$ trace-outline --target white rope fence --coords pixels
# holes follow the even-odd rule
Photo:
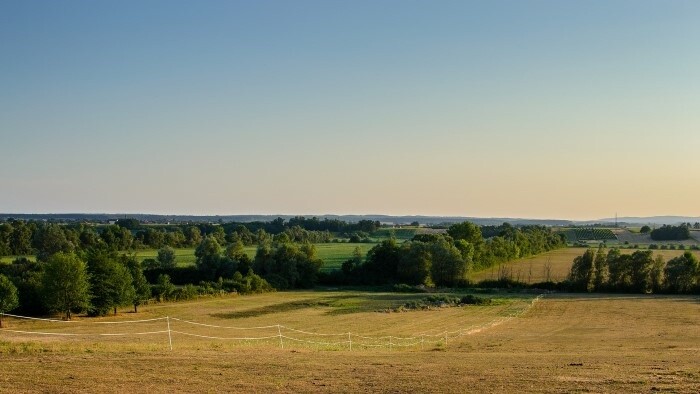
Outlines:
[[[109,333],[74,333],[9,329],[0,329],[0,332],[45,336],[70,337],[117,337],[159,335],[167,334],[169,349],[173,351],[173,334],[202,339],[225,341],[257,342],[278,340],[280,349],[285,347],[284,341],[295,343],[336,348],[346,348],[351,351],[360,348],[384,348],[388,349],[418,347],[422,350],[426,344],[441,343],[446,347],[449,342],[465,336],[469,336],[500,325],[520,316],[525,313],[545,295],[541,294],[533,299],[523,308],[509,307],[502,311],[501,316],[491,321],[451,331],[446,330],[438,333],[419,333],[409,336],[400,336],[388,335],[380,336],[362,335],[350,332],[338,333],[317,333],[289,327],[280,324],[250,327],[226,326],[202,323],[168,316],[148,319],[103,322],[85,321],[72,321],[30,317],[3,313],[4,317],[37,322],[56,323],[69,328],[71,323],[76,329],[78,324],[94,325],[159,324],[162,328],[149,331]],[[253,335],[228,336],[209,335],[183,330],[183,328],[173,329],[172,324],[195,329],[214,329],[218,331],[240,332],[245,331],[268,331],[259,336]],[[299,338],[305,335],[312,338]]]

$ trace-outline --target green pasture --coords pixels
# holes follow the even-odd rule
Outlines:
[[[340,268],[343,262],[351,258],[355,247],[359,247],[363,256],[376,244],[372,243],[321,243],[315,245],[317,252],[317,256],[324,261],[323,271],[328,271]],[[175,250],[177,266],[188,266],[194,264],[196,259],[194,254],[195,248],[179,248]],[[154,260],[157,256],[157,249],[137,250],[136,255],[140,261],[150,258]],[[257,250],[257,246],[247,246],[244,250],[251,259],[254,259]]]
[[[0,256],[0,264],[9,264],[13,261],[18,258],[26,258],[32,261],[36,261],[36,257],[32,255],[28,255],[26,256]]]

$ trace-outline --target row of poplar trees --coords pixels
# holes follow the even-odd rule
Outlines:
[[[615,248],[607,250],[601,246],[598,250],[589,249],[581,256],[575,258],[568,278],[571,286],[575,290],[593,292],[613,291],[618,292],[651,293],[700,293],[700,264],[697,257],[691,252],[687,252],[666,262],[662,255],[654,256],[652,250],[642,250],[636,251],[631,254],[622,254],[620,250]]]

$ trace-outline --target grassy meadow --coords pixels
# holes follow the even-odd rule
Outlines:
[[[322,271],[328,271],[341,268],[342,263],[352,257],[353,251],[358,246],[364,256],[376,244],[372,243],[320,243],[315,245],[317,252],[317,256],[325,262]],[[176,255],[176,264],[180,266],[186,266],[193,265],[196,259],[194,254],[195,248],[179,248],[175,249]],[[155,259],[157,255],[157,249],[138,250],[135,255],[142,261],[149,258]],[[257,246],[247,246],[244,250],[247,255],[252,259],[254,258],[257,250]]]
[[[169,350],[167,333],[125,337],[52,337],[1,331],[0,352],[3,362],[0,377],[3,387],[13,392],[113,392],[232,391],[255,392],[527,392],[697,392],[700,388],[700,304],[697,297],[624,295],[550,295],[530,305],[533,295],[496,295],[496,305],[441,308],[426,311],[386,312],[390,308],[426,295],[420,294],[371,293],[344,291],[306,291],[216,298],[145,306],[139,314],[125,313],[98,321],[112,321],[173,316],[211,325],[247,327],[280,324],[313,333],[360,333],[374,338],[385,335],[404,336],[470,327],[480,328],[446,343],[436,338],[423,346],[363,348],[357,345],[319,346],[285,339],[281,348],[275,327],[271,328],[272,339],[253,342],[203,338],[210,335],[224,337],[265,335],[264,329],[248,331],[197,326],[171,319],[172,330],[201,335],[196,337],[173,333],[173,351]],[[167,330],[163,320],[127,325],[101,325],[79,320],[75,323],[55,323],[6,320],[10,329],[70,331],[99,333]],[[290,338],[304,339],[304,334],[288,332]],[[519,316],[503,319],[514,311],[525,312]],[[306,335],[316,342],[319,336]]]

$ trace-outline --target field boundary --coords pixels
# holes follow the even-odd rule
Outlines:
[[[28,335],[86,338],[93,337],[97,338],[160,335],[167,335],[168,349],[173,350],[173,341],[179,335],[194,338],[221,341],[235,341],[251,343],[270,342],[283,349],[291,344],[314,345],[317,349],[340,350],[344,349],[349,350],[380,348],[391,350],[398,348],[423,348],[427,345],[439,344],[445,346],[458,338],[479,333],[507,322],[522,315],[531,309],[545,294],[540,294],[521,308],[510,307],[505,310],[506,314],[488,322],[469,326],[450,331],[446,330],[433,334],[422,332],[407,336],[385,335],[379,336],[365,335],[351,332],[325,333],[313,332],[290,327],[282,324],[249,327],[227,326],[209,324],[168,316],[148,319],[108,322],[71,321],[30,317],[3,313],[4,317],[22,320],[75,327],[77,332],[58,332],[42,330],[20,330],[4,328],[0,332]],[[148,331],[91,333],[89,327],[99,325],[106,327],[117,325],[140,325],[162,323],[162,328],[155,328]],[[251,335],[226,335],[226,332],[252,332]],[[197,329],[216,330],[211,334],[198,333]]]

